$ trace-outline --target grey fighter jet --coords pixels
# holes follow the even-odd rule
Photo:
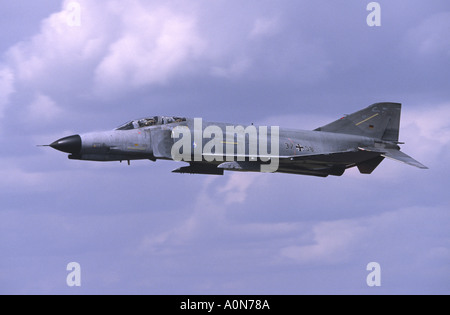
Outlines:
[[[173,171],[179,173],[224,175],[224,171],[261,172],[276,172],[326,177],[330,175],[341,176],[347,168],[357,167],[362,174],[371,174],[385,157],[423,169],[428,168],[400,150],[399,134],[401,103],[377,103],[312,131],[259,126],[239,126],[232,124],[205,122],[201,119],[169,116],[154,116],[131,121],[124,124],[111,131],[97,132],[69,136],[53,142],[49,146],[55,149],[69,154],[68,159],[94,161],[126,161],[147,159],[153,161],[160,159],[186,162],[188,164]]]

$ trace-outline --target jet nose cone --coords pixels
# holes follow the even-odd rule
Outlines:
[[[80,152],[81,150],[81,137],[78,135],[73,135],[71,136],[65,137],[58,140],[49,145],[51,147],[62,152],[76,154]]]

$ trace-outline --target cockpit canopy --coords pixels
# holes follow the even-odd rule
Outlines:
[[[126,130],[137,129],[152,126],[158,125],[162,125],[181,122],[186,121],[186,118],[181,117],[169,116],[154,116],[150,118],[144,118],[130,121],[116,128],[115,130]]]

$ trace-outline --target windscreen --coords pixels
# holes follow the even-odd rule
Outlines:
[[[157,125],[161,125],[181,122],[186,121],[186,118],[182,117],[170,116],[154,116],[150,118],[144,118],[136,120],[130,121],[116,128],[115,130],[129,130],[147,127]]]

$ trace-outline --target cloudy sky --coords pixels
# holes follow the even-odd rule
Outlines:
[[[419,1],[381,0],[381,27],[368,27],[368,0],[308,1],[193,0],[149,1],[137,0],[19,1],[2,1],[0,9],[0,294],[101,294],[105,293],[174,294],[297,294],[320,293],[389,294],[450,293],[450,199],[449,195],[450,113],[450,6],[447,0]],[[68,160],[63,153],[39,146],[71,134],[111,129],[130,119],[153,115],[177,115],[244,124],[251,122],[310,130],[381,100],[403,103],[400,140],[406,142],[402,149],[431,169],[423,170],[386,160],[369,176],[350,169],[341,177],[318,178],[283,174],[227,173],[223,177],[171,174],[180,164],[173,162],[98,163]],[[82,287],[67,287],[68,262],[78,262],[81,267]],[[368,287],[366,280],[370,261],[381,265],[381,287]]]

